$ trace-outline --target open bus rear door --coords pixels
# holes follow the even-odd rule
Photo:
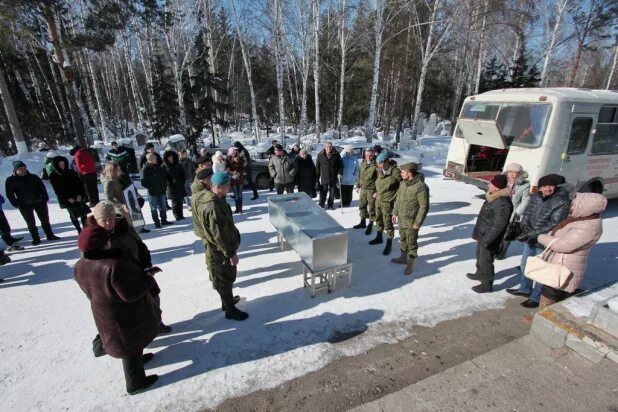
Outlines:
[[[499,149],[504,149],[507,147],[499,128],[494,120],[488,120],[470,119],[458,118],[457,125],[465,140],[471,145],[486,146]]]

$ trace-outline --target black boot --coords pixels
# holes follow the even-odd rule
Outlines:
[[[51,233],[46,236],[47,240],[51,241],[54,240],[60,240],[61,238],[57,236],[52,233]]]
[[[391,252],[392,244],[392,240],[391,238],[387,238],[386,244],[384,249],[382,253],[385,256],[390,254]]]
[[[155,228],[161,228],[161,225],[158,214],[157,212],[151,212],[151,216],[153,220]]]
[[[383,243],[383,233],[382,231],[378,231],[376,234],[376,236],[373,240],[369,241],[369,245],[374,245]]]
[[[240,297],[237,295],[233,297],[233,301],[235,305],[236,304],[240,301]],[[225,311],[225,304],[222,300],[222,305],[221,310],[224,311]]]
[[[473,287],[472,286],[472,290],[478,293],[490,293],[493,291],[492,286],[492,282],[485,282],[487,283],[482,283]]]
[[[359,224],[353,226],[354,229],[362,229],[367,227],[366,220],[365,218],[361,219],[361,220]]]
[[[370,221],[369,222],[365,231],[365,235],[370,235],[372,233],[373,223],[374,222]]]
[[[237,309],[235,305],[232,305],[231,309],[226,309],[225,315],[226,319],[236,320],[238,321],[242,321],[246,320],[249,316],[249,314],[238,309]]]
[[[140,352],[140,354],[127,358],[122,359],[126,383],[126,389],[128,394],[133,395],[142,391],[153,385],[157,380],[159,376],[155,375],[145,376],[145,373],[143,365],[143,356]]]

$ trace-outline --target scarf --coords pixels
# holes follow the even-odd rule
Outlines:
[[[556,232],[571,223],[579,221],[582,221],[598,219],[600,218],[600,214],[596,213],[591,215],[583,217],[577,217],[577,218],[569,216],[558,224],[550,233],[551,236],[554,236]]]

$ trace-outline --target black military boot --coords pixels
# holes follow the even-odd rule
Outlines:
[[[378,231],[376,234],[376,236],[373,240],[369,241],[369,243],[370,245],[374,245],[383,243],[383,233],[382,231]]]
[[[373,223],[374,222],[370,221],[369,222],[365,231],[365,235],[370,235],[372,233]]]
[[[472,286],[472,290],[478,293],[489,293],[493,292],[493,283],[491,282],[484,282],[480,284],[473,287]]]
[[[354,229],[362,229],[367,227],[366,220],[365,218],[361,219],[361,220],[359,224],[353,226]]]
[[[236,295],[233,299],[234,304],[238,303],[240,300],[240,296]],[[226,308],[225,307],[225,303],[222,299],[222,305],[221,310],[225,312]]]
[[[388,238],[387,239],[386,244],[384,249],[382,253],[385,256],[390,254],[391,253],[392,245],[392,240],[394,239]]]
[[[158,213],[154,212],[152,212],[151,215],[152,218],[154,223],[155,228],[159,229],[160,227],[161,229],[161,224],[159,218]]]
[[[411,275],[414,269],[415,258],[411,256],[408,256],[405,270],[404,271],[404,275]]]

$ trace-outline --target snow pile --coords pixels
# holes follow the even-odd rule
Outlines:
[[[156,354],[147,367],[148,373],[159,373],[160,379],[150,392],[130,397],[125,395],[121,361],[109,357],[93,358],[90,343],[96,332],[88,301],[73,279],[72,268],[79,256],[76,246],[76,233],[54,199],[49,203],[52,228],[63,240],[46,243],[12,254],[13,262],[2,267],[0,314],[0,349],[3,361],[2,385],[4,410],[165,410],[197,410],[216,407],[223,400],[273,386],[315,370],[340,357],[357,354],[379,344],[405,338],[411,325],[432,325],[443,320],[465,316],[477,310],[501,307],[510,297],[503,289],[516,285],[521,246],[515,241],[506,260],[496,262],[496,293],[477,295],[469,289],[474,283],[464,275],[474,269],[475,243],[469,238],[482,202],[476,188],[442,178],[440,167],[423,168],[431,190],[430,211],[420,235],[420,257],[413,276],[403,276],[403,266],[389,263],[398,252],[396,240],[391,257],[381,256],[382,246],[368,246],[369,235],[350,228],[358,222],[357,197],[351,208],[327,212],[349,231],[349,258],[353,265],[352,285],[341,284],[334,293],[319,293],[313,300],[302,286],[302,267],[297,254],[291,250],[280,251],[267,212],[267,193],[262,192],[258,201],[246,201],[246,213],[234,216],[242,236],[238,277],[234,292],[242,297],[239,307],[251,314],[245,323],[225,320],[217,294],[212,289],[204,264],[203,248],[193,234],[190,219],[143,236],[155,263],[164,270],[158,275],[164,321],[173,327],[172,333],[160,336],[146,349]],[[618,228],[618,203],[612,201],[604,217],[604,233],[599,244],[592,249],[585,287],[602,284],[616,277],[615,233]],[[19,212],[7,207],[6,214],[14,229],[13,234],[29,238]],[[44,153],[31,153],[21,158],[33,169],[42,167]],[[2,159],[0,170],[6,177],[12,159]],[[442,164],[446,152],[427,143],[428,152],[443,153]]]

